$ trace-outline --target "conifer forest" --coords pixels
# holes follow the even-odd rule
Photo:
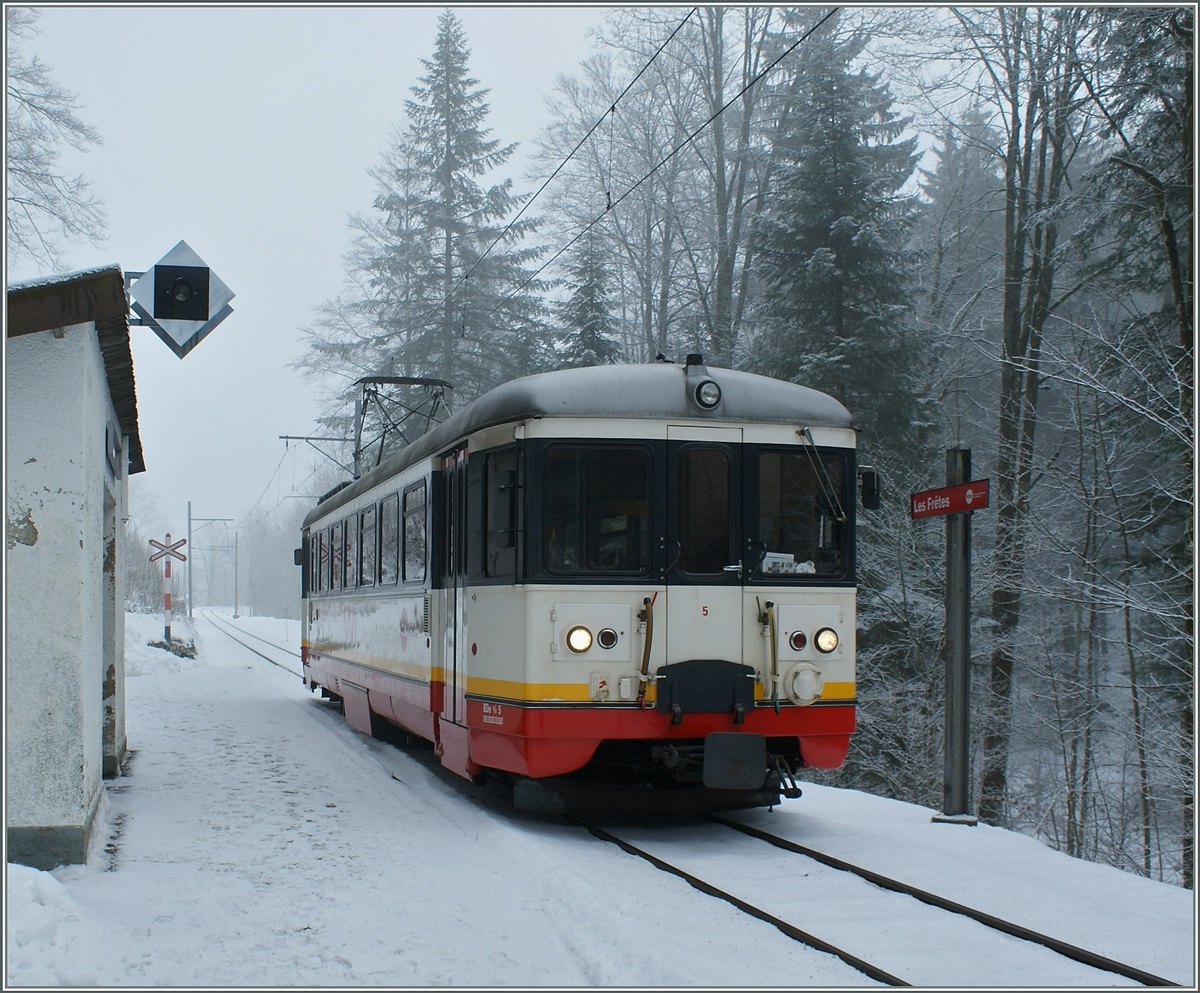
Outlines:
[[[407,93],[397,93],[394,134],[370,168],[377,194],[350,218],[344,292],[324,304],[304,330],[306,369],[334,431],[349,431],[357,380],[365,376],[420,376],[449,381],[452,411],[508,379],[557,368],[702,355],[710,366],[749,370],[830,392],[857,416],[861,460],[881,472],[883,507],[859,515],[858,727],[845,768],[820,780],[938,807],[942,801],[944,521],[909,519],[909,493],[944,484],[944,450],[970,447],[975,476],[991,479],[991,508],[973,516],[971,697],[972,806],[986,822],[1022,831],[1070,854],[1190,887],[1193,881],[1194,566],[1193,7],[830,8],[826,7],[617,8],[597,27],[593,54],[546,96],[545,123],[527,174],[516,174],[516,146],[491,130],[488,99],[504,79],[475,79],[464,26],[447,10]]]

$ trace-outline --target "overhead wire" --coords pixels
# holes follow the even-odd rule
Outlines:
[[[610,115],[615,115],[616,108],[642,76],[647,71],[670,42],[697,11],[699,7],[693,7],[616,98],[554,170],[489,246],[459,279],[456,285],[415,324],[415,331],[424,330],[438,311],[449,306],[451,300],[461,289],[474,271],[504,238],[530,207]],[[611,206],[611,194],[607,199]],[[465,315],[464,311],[464,337],[465,333]]]
[[[276,466],[262,493],[238,524],[238,527],[245,523],[267,493],[279,470],[288,454],[288,450],[285,446],[285,451],[279,462]]]
[[[292,498],[298,488],[303,486],[320,471],[320,466],[315,467],[302,479],[297,484],[295,470],[298,459],[293,459],[293,467],[292,482],[287,494],[278,498],[273,505],[264,512],[263,517],[268,517],[280,508],[285,500]],[[243,526],[248,520],[270,490],[271,485],[275,481],[284,460],[289,454],[296,455],[300,449],[292,449],[288,446],[276,467],[264,490],[254,504],[237,524],[235,529]],[[282,479],[279,486],[282,487]]]
[[[500,300],[484,318],[485,322],[502,308],[506,302],[518,294],[602,220],[610,212],[630,196],[723,113],[771,71],[837,12],[840,8],[835,6],[822,18],[760,72],[737,93],[636,182],[616,200],[606,205],[605,209],[556,252],[522,283]]]

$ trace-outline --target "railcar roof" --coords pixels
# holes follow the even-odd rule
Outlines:
[[[722,389],[721,403],[712,412],[702,411],[688,401],[686,366],[659,362],[634,365],[609,365],[556,371],[516,379],[496,387],[317,506],[304,520],[304,526],[349,502],[384,479],[415,462],[450,448],[456,440],[493,425],[541,417],[622,418],[725,423],[784,423],[810,427],[852,427],[851,413],[836,399],[811,388],[745,372],[709,367],[707,373]]]

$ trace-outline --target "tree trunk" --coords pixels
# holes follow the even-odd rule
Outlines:
[[[669,306],[671,295],[671,263],[673,231],[671,213],[664,213],[661,247],[659,282],[659,295],[657,313],[657,332],[660,350],[666,347],[669,319]]]
[[[997,468],[997,529],[991,609],[995,640],[989,671],[991,722],[985,736],[980,813],[991,824],[1005,823],[1011,702],[1015,659],[1014,644],[1021,617],[1021,593],[1024,577],[1024,535],[1033,470],[1039,398],[1042,332],[1052,309],[1057,224],[1049,210],[1057,205],[1066,177],[1066,145],[1079,139],[1068,126],[1079,75],[1064,57],[1064,37],[1078,29],[1078,12],[1035,12],[1027,24],[1025,10],[1005,9],[998,12],[1004,56],[1005,99],[1009,109],[1009,131],[1005,161],[1005,233]]]
[[[1004,288],[1002,305],[997,473],[997,526],[994,556],[994,584],[991,596],[991,616],[995,629],[989,669],[989,711],[984,741],[980,815],[988,823],[1001,824],[1005,810],[1009,729],[1009,707],[1013,666],[1013,641],[1020,610],[1019,587],[1020,560],[1017,491],[1017,439],[1020,422],[1020,377],[1014,363],[1018,356],[1025,241],[1023,200],[1019,160],[1021,148],[1021,38],[1025,11],[999,12],[1001,27],[1010,16],[1017,36],[1007,53],[1009,128],[1005,159]]]

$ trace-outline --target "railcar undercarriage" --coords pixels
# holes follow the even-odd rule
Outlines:
[[[608,740],[601,744],[591,762],[573,774],[542,779],[512,776],[514,806],[523,810],[566,813],[696,813],[777,805],[782,795],[793,799],[801,795],[793,770],[800,765],[799,743],[792,737],[770,738],[744,734],[715,734],[704,739],[658,740]]]

